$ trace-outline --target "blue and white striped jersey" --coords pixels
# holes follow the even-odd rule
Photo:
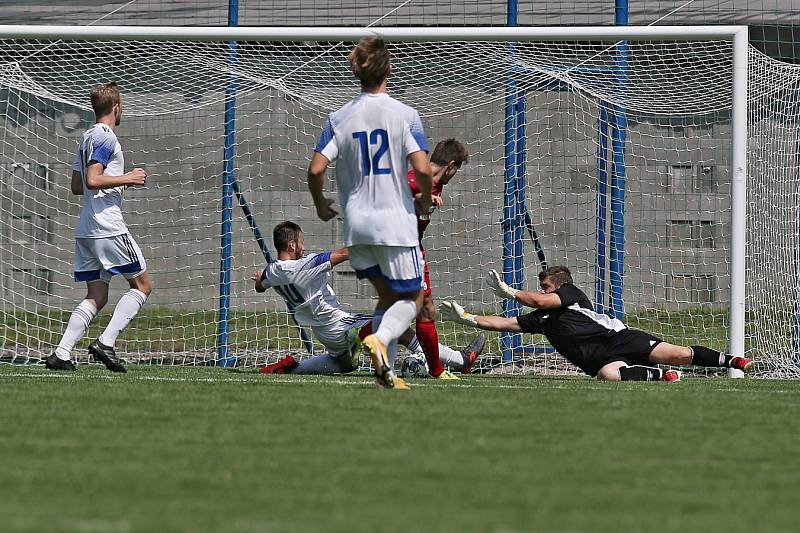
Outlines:
[[[331,161],[336,161],[336,177],[340,203],[344,219],[344,246],[361,245],[379,245],[412,247],[418,245],[418,239],[414,201],[407,182],[408,156],[415,152],[429,150],[420,118],[417,111],[383,93],[372,94],[364,92],[330,114],[315,150]]]
[[[105,176],[120,176],[124,174],[124,158],[120,143],[111,128],[104,124],[98,123],[87,130],[82,136],[77,149],[73,165],[73,170],[81,173],[83,184],[83,204],[80,215],[76,236],[80,238],[101,238],[124,234],[129,231],[122,217],[123,186],[100,190],[90,190],[86,185],[87,169],[90,161],[95,161],[103,165]]]
[[[339,323],[348,313],[344,311],[341,304],[330,285],[332,266],[330,260],[331,252],[311,254],[297,260],[279,260],[267,265],[261,275],[261,283],[264,288],[271,287],[284,298],[290,310],[294,312],[296,321],[302,326],[321,327]]]

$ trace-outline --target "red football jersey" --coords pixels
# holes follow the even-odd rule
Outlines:
[[[435,208],[432,206],[428,214],[417,214],[418,228],[418,235],[420,243],[420,247],[422,248],[422,241],[423,235],[430,222],[430,218]],[[413,195],[419,194],[420,191],[417,185],[415,172],[412,168],[407,175],[407,179]],[[434,183],[432,187],[432,195],[441,196],[443,188],[440,183]]]

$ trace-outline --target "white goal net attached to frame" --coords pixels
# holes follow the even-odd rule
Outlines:
[[[2,264],[2,362],[36,362],[51,352],[84,288],[71,280],[74,234],[80,199],[68,193],[72,159],[79,135],[94,121],[87,95],[92,85],[115,80],[123,91],[123,122],[117,132],[129,166],[144,166],[152,175],[147,187],[127,189],[124,215],[146,258],[156,288],[144,309],[119,340],[118,353],[131,363],[261,365],[287,353],[305,354],[307,348],[278,293],[255,294],[250,277],[271,252],[271,228],[280,221],[295,220],[305,229],[308,250],[323,251],[341,246],[341,224],[317,221],[305,184],[305,169],[326,115],[360,91],[345,58],[357,39],[376,34],[390,42],[394,68],[389,93],[419,110],[430,142],[455,137],[466,144],[471,158],[449,186],[425,238],[436,299],[456,299],[475,311],[514,315],[523,310],[500,303],[482,283],[487,270],[495,268],[515,287],[536,290],[539,267],[564,263],[600,310],[679,345],[696,343],[755,357],[764,376],[798,376],[799,199],[798,68],[770,59],[748,45],[747,27],[393,28],[250,28],[0,26],[0,119],[4,124],[0,155],[0,260]],[[505,335],[493,340],[481,367],[526,372],[575,372],[542,338]],[[353,311],[372,309],[371,291],[344,266],[334,276],[334,290]],[[445,323],[439,333],[449,345],[460,346],[474,333]]]

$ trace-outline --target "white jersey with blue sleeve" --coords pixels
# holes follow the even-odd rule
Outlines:
[[[285,299],[289,310],[293,313],[298,324],[314,329],[337,325],[349,314],[342,309],[342,305],[330,286],[332,265],[330,260],[331,252],[312,254],[297,260],[279,260],[267,265],[261,275],[261,285],[265,288],[271,287]]]
[[[344,244],[349,247],[355,245],[377,245],[413,247],[418,245],[417,223],[413,198],[407,181],[408,155],[420,151],[429,151],[421,121],[417,111],[383,93],[369,93],[365,92],[330,114],[315,150],[331,161],[335,161],[339,200],[344,215]]]
[[[105,124],[97,123],[86,131],[81,138],[76,153],[72,169],[81,174],[83,183],[83,204],[80,214],[76,237],[81,238],[100,238],[121,235],[129,232],[123,219],[121,206],[124,187],[117,187],[100,190],[90,190],[86,185],[87,169],[90,162],[94,161],[103,165],[105,176],[120,176],[124,174],[124,159],[121,147],[112,129]]]

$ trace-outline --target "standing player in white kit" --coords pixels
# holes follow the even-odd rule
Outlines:
[[[420,212],[427,212],[431,204],[431,168],[427,156],[428,146],[419,115],[416,110],[390,97],[385,90],[392,70],[389,52],[383,40],[375,37],[361,39],[348,57],[354,75],[360,80],[362,92],[342,107],[329,115],[308,169],[308,183],[319,217],[326,222],[339,213],[332,206],[333,200],[325,197],[323,191],[326,170],[330,162],[336,161],[336,175],[340,205],[343,210],[345,246],[349,249],[350,262],[358,277],[369,279],[379,296],[373,319],[373,334],[364,339],[363,347],[372,359],[377,383],[380,387],[403,389],[410,387],[393,372],[398,339],[415,319],[422,300],[422,258],[419,248],[415,205],[406,177],[409,165],[415,170],[417,185],[421,194],[419,201]]]
[[[123,152],[114,132],[122,117],[122,101],[117,84],[112,82],[94,87],[89,95],[97,122],[84,133],[78,146],[73,166],[71,192],[84,198],[76,234],[74,278],[76,282],[87,282],[87,294],[72,313],[63,336],[53,354],[46,358],[45,365],[48,369],[74,371],[76,367],[71,359],[71,353],[76,343],[83,337],[95,316],[108,302],[109,282],[114,274],[122,274],[127,280],[131,288],[120,297],[108,326],[88,348],[89,353],[113,372],[126,372],[125,366],[118,359],[114,348],[117,337],[143,306],[152,289],[144,258],[138,245],[130,234],[122,216],[122,194],[125,187],[146,184],[147,174],[141,167],[125,173]]]

